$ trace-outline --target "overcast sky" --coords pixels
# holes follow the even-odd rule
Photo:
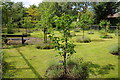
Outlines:
[[[43,1],[44,0],[12,0],[10,1],[19,2],[23,2],[23,3],[25,7],[29,7],[29,6],[34,4],[37,5]]]

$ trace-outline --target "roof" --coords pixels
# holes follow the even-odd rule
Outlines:
[[[107,18],[115,18],[120,17],[120,12],[114,14],[112,15],[108,15]]]

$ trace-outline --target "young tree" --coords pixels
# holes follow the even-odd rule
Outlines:
[[[44,33],[44,43],[47,43],[47,36],[48,28],[52,26],[51,22],[52,24],[52,21],[51,21],[54,16],[54,15],[56,11],[56,5],[55,7],[56,3],[52,2],[54,3],[43,2],[39,4],[39,8],[40,18],[40,22],[39,20],[40,24],[39,22],[41,29],[42,27],[42,29]]]
[[[80,18],[77,24],[79,25],[77,26],[80,26],[83,30],[83,39],[84,37],[84,32],[85,28],[89,28],[87,27],[92,24],[94,20],[93,18],[92,11],[91,13],[88,9],[85,13],[82,13],[77,16],[80,16]]]
[[[110,23],[110,22],[106,20],[101,20],[99,25],[103,28],[104,28],[105,32],[105,34],[106,36],[109,29]]]
[[[72,22],[72,20],[70,16],[65,14],[61,14],[63,15],[61,17],[55,16],[54,19],[56,20],[54,20],[56,24],[57,28],[58,27],[60,28],[58,29],[61,34],[62,32],[62,37],[61,38],[59,37],[54,36],[54,35],[53,33],[50,37],[52,40],[56,49],[59,50],[59,54],[64,58],[63,62],[64,70],[64,74],[67,74],[67,64],[66,66],[67,60],[67,56],[72,54],[76,51],[74,49],[75,45],[69,41],[70,35],[70,31],[72,27],[70,25]]]
[[[24,17],[23,22],[22,20],[22,25],[25,29],[26,27],[26,35],[28,31],[28,30],[32,25],[31,21],[31,17]]]

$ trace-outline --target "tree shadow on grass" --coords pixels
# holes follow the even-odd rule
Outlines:
[[[22,57],[20,56],[8,56],[11,57]]]
[[[41,76],[34,68],[26,58],[20,51],[18,48],[16,49],[18,52],[22,57],[25,61],[32,71],[38,78],[43,78]]]
[[[95,39],[91,41],[94,42],[103,42],[107,40],[98,39]]]
[[[27,45],[29,44],[20,44],[18,45],[2,45],[4,46],[1,48],[6,49],[19,48]]]
[[[14,76],[15,74],[16,71],[17,73],[17,70],[15,70],[15,66],[14,63],[16,62],[6,62],[3,58],[2,62],[2,66],[3,78],[5,77],[6,79],[6,77],[9,78]]]

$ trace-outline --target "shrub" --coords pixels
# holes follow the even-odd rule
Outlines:
[[[100,38],[114,38],[110,35],[101,35]]]
[[[93,31],[89,31],[88,34],[94,34],[94,32]]]
[[[23,33],[23,35],[31,36],[31,35],[27,33]]]
[[[29,33],[32,33],[32,31],[30,30],[26,31]]]
[[[47,31],[47,34],[50,34],[50,31]]]
[[[112,36],[111,35],[107,35],[107,31],[106,33],[105,30],[100,30],[101,36],[100,34],[100,38],[112,38]]]
[[[92,41],[91,40],[89,37],[83,36],[85,37],[81,36],[83,37],[79,37],[75,40],[78,42],[84,43],[88,43]]]
[[[61,66],[58,62],[54,61],[55,62],[51,62],[49,65],[49,67],[48,67],[44,76],[48,78],[57,78],[61,76],[63,72],[63,69],[60,68],[62,68],[62,64]]]
[[[119,51],[120,47],[119,48],[118,44],[116,44],[112,45],[109,49],[109,52],[114,55],[119,55]]]
[[[115,31],[116,30],[110,29],[106,32],[110,33],[114,33]]]
[[[8,34],[13,34],[15,32],[11,29],[13,28],[8,28],[7,31]]]
[[[39,49],[53,49],[53,46],[51,44],[47,43],[41,43],[38,45],[36,45],[36,48]]]
[[[115,31],[115,36],[120,36],[120,31]]]
[[[74,31],[75,32],[80,32],[80,29],[79,28],[75,28]]]
[[[101,35],[106,35],[106,34],[105,30],[100,30]]]
[[[72,36],[72,37],[77,35],[73,32],[69,34]]]

